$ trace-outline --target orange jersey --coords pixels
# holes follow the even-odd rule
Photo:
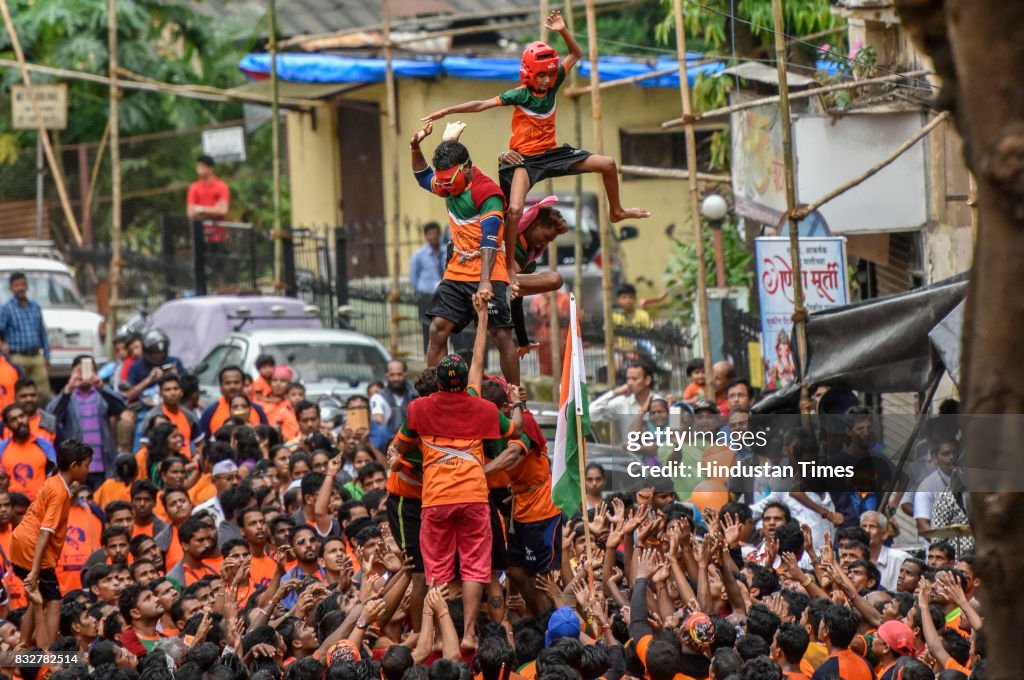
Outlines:
[[[446,198],[453,250],[444,274],[444,280],[455,281],[480,282],[482,259],[479,255],[483,236],[483,221],[493,217],[503,223],[505,206],[504,197],[498,185],[474,166],[472,180],[463,192]],[[495,258],[490,277],[491,281],[509,282],[504,256],[499,251]],[[500,251],[503,244],[503,225],[491,242],[487,241],[487,247]]]
[[[264,401],[257,396],[257,401],[264,411],[269,425],[279,430],[284,440],[289,441],[299,436],[300,432],[296,416],[290,400],[284,399],[276,403]]]
[[[560,510],[552,503],[550,462],[547,456],[546,447],[537,451],[528,451],[522,461],[510,470],[513,499],[512,517],[516,522],[523,523],[535,522],[549,519],[560,514]]]
[[[202,474],[199,478],[194,486],[189,489],[188,492],[194,506],[197,506],[216,495],[216,489],[213,483],[211,474]]]
[[[131,484],[122,482],[115,478],[107,478],[93,494],[93,499],[100,508],[104,508],[111,502],[119,500],[129,502],[131,501],[130,494]]]
[[[180,408],[175,412],[170,411],[166,406],[161,405],[161,412],[175,426],[182,438],[182,445],[179,453],[187,460],[191,460],[191,450],[190,443],[194,436],[193,427],[198,428],[198,425],[194,426],[184,411]]]
[[[263,587],[268,586],[276,571],[277,562],[266,553],[261,557],[252,556],[251,560],[250,571],[250,584],[253,593],[257,587]]]
[[[484,452],[483,439],[507,439],[514,430],[514,424],[498,411],[495,405],[475,396],[476,390],[472,387],[466,392],[440,392],[410,402],[406,423],[397,435],[402,440],[413,443],[418,442],[423,453],[423,483],[422,508],[459,503],[488,503],[488,489],[487,480],[483,470]]]
[[[386,483],[386,489],[389,495],[413,499],[420,499],[422,495],[423,480],[422,473],[422,455],[418,447],[408,454],[398,456],[400,467],[389,472]]]
[[[260,374],[258,374],[250,386],[250,398],[255,399],[260,399],[265,398],[271,395],[272,391],[270,383]]]
[[[0,567],[2,567],[2,584],[8,595],[9,599],[8,607],[13,610],[20,607],[27,606],[28,602],[25,594],[23,581],[14,573],[9,557],[13,530],[9,524],[7,530],[0,530],[0,547],[2,551]]]
[[[71,506],[68,517],[67,538],[56,569],[61,591],[65,593],[82,588],[81,572],[90,555],[101,547],[101,536],[103,529],[103,523],[90,507],[77,503]]]
[[[19,443],[12,439],[7,439],[0,443],[0,463],[10,480],[9,491],[20,493],[33,500],[44,483],[46,477],[48,464],[56,465],[56,453],[48,440],[31,436],[26,443]]]
[[[8,361],[6,357],[0,354],[0,410],[15,402],[15,391],[14,386],[20,376],[18,369]]]
[[[41,569],[56,567],[66,540],[72,495],[68,486],[61,475],[57,474],[45,480],[39,489],[21,522],[14,531],[11,543],[10,559],[16,565],[28,570],[32,569],[36,546],[42,530],[51,534],[40,565]]]
[[[541,94],[537,94],[525,85],[505,91],[496,98],[499,104],[505,106],[514,106],[511,124],[512,132],[509,144],[509,148],[518,152],[524,156],[534,156],[545,152],[557,146],[555,116],[558,90],[566,78],[565,68],[560,64],[555,82],[550,89]]]
[[[165,570],[169,571],[183,558],[184,554],[180,541],[178,533],[178,527],[172,525],[171,530],[171,536],[169,546],[165,556]]]

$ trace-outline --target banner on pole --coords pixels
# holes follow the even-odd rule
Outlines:
[[[762,330],[761,344],[764,373],[764,385],[766,389],[781,389],[796,379],[797,372],[794,351],[795,344],[792,316],[794,309],[793,262],[789,239],[781,237],[762,237],[755,239],[755,256]],[[800,238],[800,259],[805,305],[809,313],[849,304],[846,250],[846,239],[842,237]]]

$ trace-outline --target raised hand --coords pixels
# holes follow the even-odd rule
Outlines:
[[[641,550],[638,561],[636,579],[644,578],[649,579],[659,567],[657,560],[657,551],[652,548]]]
[[[423,119],[424,124],[423,127],[414,134],[410,141],[410,146],[414,148],[418,148],[421,142],[432,133],[433,128],[431,120],[432,121],[444,116],[439,116],[434,114]]]
[[[545,23],[545,27],[547,30],[560,33],[566,29],[566,24],[559,10],[554,10],[550,12]]]
[[[805,523],[800,526],[804,542],[804,549],[807,554],[812,556],[815,554],[813,542],[813,537],[811,529],[808,524]]]
[[[624,521],[626,512],[624,502],[619,498],[612,498],[612,511],[609,518],[612,523]]]
[[[742,529],[742,525],[735,514],[727,513],[722,516],[722,520],[724,529],[724,535],[726,543],[731,549],[739,546]]]
[[[444,132],[442,136],[442,141],[457,141],[467,126],[466,122],[460,121],[454,121],[447,124]]]

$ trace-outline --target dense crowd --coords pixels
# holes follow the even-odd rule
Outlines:
[[[325,420],[288,368],[262,356],[256,376],[231,366],[220,370],[220,398],[200,405],[197,381],[172,356],[160,331],[118,338],[118,360],[105,383],[80,356],[65,389],[42,408],[31,379],[18,377],[3,415],[6,432],[0,447],[0,540],[4,567],[0,665],[8,677],[123,680],[138,678],[298,680],[369,678],[442,680],[536,678],[544,680],[843,678],[984,678],[984,642],[973,556],[944,541],[931,544],[922,560],[890,547],[887,517],[858,493],[847,499],[814,490],[762,493],[736,488],[722,507],[695,507],[697,497],[663,479],[630,495],[601,493],[606,476],[599,465],[587,468],[584,511],[567,516],[552,504],[548,445],[520,389],[482,371],[487,329],[486,301],[476,297],[477,345],[470,365],[453,355],[409,381],[403,363],[395,360],[369,394],[353,396],[333,421]],[[629,427],[659,419],[646,368],[631,365],[626,388],[606,399],[642,398]],[[689,427],[729,427],[716,405],[692,394],[699,417]],[[815,434],[798,429],[785,435],[788,455],[799,456],[819,448]],[[857,452],[859,410],[847,417],[846,452]],[[77,654],[78,664],[60,665],[61,654]]]

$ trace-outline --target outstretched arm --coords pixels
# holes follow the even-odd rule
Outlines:
[[[432,123],[428,122],[419,130],[415,133],[410,142],[412,169],[417,175],[424,173],[430,169],[420,148],[421,141],[432,133]],[[427,186],[423,188],[429,189],[429,175],[427,181]],[[421,180],[421,187],[423,183]]]
[[[498,96],[488,100],[479,100],[466,102],[452,107],[447,107],[434,112],[421,119],[422,122],[429,123],[442,118],[450,114],[480,112],[502,105]]]
[[[562,37],[565,42],[569,53],[562,63],[563,68],[567,72],[576,65],[583,55],[582,49],[576,41],[574,37],[568,30],[560,11],[554,10],[549,15],[545,25],[548,30],[558,32]]]
[[[478,294],[472,297],[473,306],[477,313],[477,326],[473,349],[473,354],[469,372],[468,381],[470,385],[481,386],[482,384],[487,341],[488,325],[488,301]]]

